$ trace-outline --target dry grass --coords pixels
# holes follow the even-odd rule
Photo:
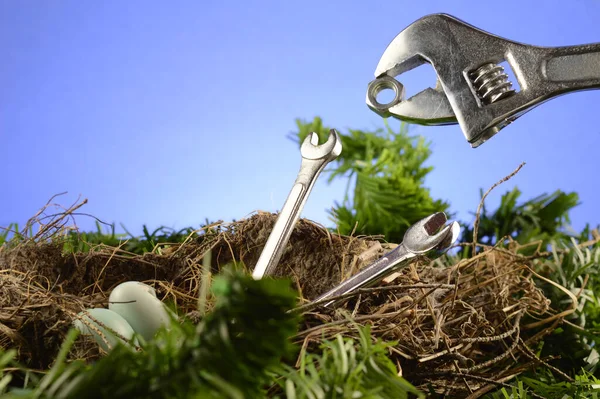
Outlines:
[[[309,302],[390,249],[394,245],[382,244],[372,237],[350,237],[333,234],[321,226],[303,219],[297,225],[280,264],[279,275],[291,276],[300,294],[298,309],[304,313],[304,323],[294,341],[306,348],[314,348],[321,341],[339,333],[355,335],[354,323],[372,325],[374,335],[380,339],[397,341],[390,354],[408,380],[425,390],[429,386],[440,392],[475,397],[544,360],[535,358],[530,348],[552,330],[577,305],[577,298],[569,292],[573,305],[571,309],[561,313],[555,312],[535,282],[542,277],[533,272],[535,260],[545,255],[524,256],[519,254],[519,247],[515,242],[507,248],[484,247],[472,258],[462,260],[449,256],[434,262],[422,262],[405,269],[380,286],[357,293],[335,310],[323,309]],[[82,204],[76,204],[44,223],[37,214],[35,223],[42,226],[36,234],[13,246],[0,247],[0,348],[18,348],[20,361],[35,369],[45,370],[50,366],[66,333],[78,312],[91,307],[106,307],[108,295],[117,284],[130,280],[142,281],[154,286],[160,299],[170,301],[176,305],[180,314],[197,317],[197,300],[201,287],[203,258],[210,250],[212,272],[233,261],[255,264],[274,224],[276,215],[261,212],[239,222],[209,226],[201,238],[179,244],[163,246],[159,252],[136,256],[118,248],[98,246],[88,253],[64,254],[60,235],[67,231],[65,221]],[[69,357],[92,360],[102,355],[96,344],[82,336]]]
[[[488,247],[473,258],[452,264],[452,259],[447,259],[447,267],[440,262],[414,265],[401,272],[389,285],[371,289],[368,295],[361,294],[349,301],[344,308],[331,311],[305,309],[305,327],[297,337],[297,342],[307,346],[324,339],[331,339],[336,333],[353,334],[352,323],[371,323],[374,336],[389,341],[398,341],[390,354],[401,369],[402,375],[423,389],[428,384],[440,392],[471,394],[487,385],[487,380],[496,381],[522,372],[525,365],[539,364],[540,360],[532,358],[530,347],[550,331],[535,334],[544,326],[565,316],[555,317],[549,302],[535,283],[531,265],[535,258],[518,255],[516,251]]]
[[[13,246],[0,247],[0,348],[18,348],[19,359],[30,367],[43,370],[51,365],[61,343],[78,312],[95,307],[107,307],[108,294],[117,284],[132,280],[145,282],[154,286],[160,299],[176,304],[180,314],[195,316],[200,288],[204,255],[210,250],[212,255],[212,272],[217,274],[221,267],[234,261],[251,265],[255,263],[275,221],[276,215],[260,213],[240,222],[207,227],[210,231],[197,239],[180,244],[164,245],[161,250],[141,256],[126,252],[122,248],[97,245],[88,253],[64,253],[62,235],[72,229],[65,228],[64,219],[73,213],[68,209],[52,222],[54,235],[48,234],[53,229],[47,229],[43,239],[37,233]],[[290,240],[289,247],[282,259],[279,274],[295,275],[296,287],[306,296],[314,297],[340,280],[340,269],[361,266],[360,254],[373,245],[380,247],[378,242],[365,239],[332,235],[327,230],[308,221],[300,220]],[[90,360],[100,355],[94,341],[82,339],[70,357]],[[309,273],[305,265],[312,265]]]

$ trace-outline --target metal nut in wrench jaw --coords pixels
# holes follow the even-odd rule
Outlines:
[[[369,84],[366,103],[374,111],[383,116],[393,116],[404,121],[426,125],[460,124],[467,141],[476,148],[521,115],[550,99],[569,92],[600,88],[600,43],[561,47],[540,47],[514,42],[486,32],[447,14],[433,14],[421,18],[402,31],[388,46],[380,60],[375,73],[376,80]],[[406,100],[398,96],[388,104],[382,105],[372,100],[383,87],[374,83],[382,81],[388,86],[395,77],[424,63],[430,63],[437,73],[438,81],[435,88],[428,88]],[[517,91],[500,65],[505,60],[513,70],[521,89]]]
[[[391,104],[397,104],[404,99],[405,93],[404,86],[396,80],[388,76],[384,76],[369,83],[369,86],[367,92],[367,102],[369,106],[377,110],[386,112],[390,105]],[[377,97],[378,94],[385,89],[390,89],[394,91],[394,98],[388,103],[384,104],[378,102]]]
[[[323,306],[328,306],[340,300],[335,298],[328,302],[327,299],[341,296],[376,283],[398,270],[408,265],[418,257],[436,258],[446,251],[457,239],[460,231],[459,223],[455,222],[445,226],[447,219],[443,212],[439,212],[421,220],[409,228],[404,236],[403,242],[397,247],[350,278],[318,298],[313,302],[323,302]]]
[[[277,219],[272,231],[253,271],[253,278],[257,279],[273,274],[309,195],[319,175],[328,163],[334,160],[341,154],[342,148],[341,140],[337,132],[332,129],[326,142],[322,145],[318,145],[319,136],[313,132],[308,135],[301,146],[302,161],[300,170],[296,180]]]

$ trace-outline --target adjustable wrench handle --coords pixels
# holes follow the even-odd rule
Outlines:
[[[544,73],[549,82],[563,83],[570,91],[579,90],[583,90],[600,87],[600,43],[584,45],[552,48],[552,55],[544,64]]]

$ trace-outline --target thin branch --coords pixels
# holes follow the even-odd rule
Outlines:
[[[473,244],[475,248],[477,242],[477,238],[480,221],[481,211],[485,200],[488,195],[498,186],[509,180],[519,172],[521,168],[526,164],[523,161],[510,175],[506,176],[497,182],[491,187],[490,187],[482,197],[477,209],[476,216],[473,229]]]

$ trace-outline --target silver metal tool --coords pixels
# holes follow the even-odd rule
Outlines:
[[[319,175],[326,165],[338,157],[342,151],[342,144],[339,135],[335,130],[331,129],[328,139],[324,144],[318,146],[319,136],[313,132],[306,137],[301,146],[302,161],[300,171],[289,195],[279,215],[272,231],[253,271],[253,279],[260,279],[264,276],[272,275],[279,261],[309,195]]]
[[[380,60],[375,73],[376,79],[368,84],[367,103],[370,108],[382,116],[392,116],[408,122],[425,125],[459,124],[467,140],[473,148],[477,147],[532,108],[552,98],[569,92],[600,88],[600,43],[561,47],[540,47],[514,42],[486,32],[447,14],[433,14],[421,18],[402,31],[388,46]],[[395,77],[425,63],[430,63],[436,71],[438,79],[435,88],[428,88],[405,100],[403,85]],[[395,98],[387,104],[380,104],[375,97],[384,89],[392,89],[395,93]],[[511,82],[500,63],[506,61],[512,69],[521,91]]]
[[[337,297],[371,285],[380,281],[392,273],[408,265],[417,258],[424,257],[431,259],[438,257],[448,249],[457,239],[460,231],[460,227],[457,221],[445,226],[447,219],[443,212],[439,212],[421,220],[410,227],[404,235],[403,242],[391,251],[355,275],[313,301],[318,302],[324,301],[328,298]],[[329,306],[340,299],[323,303],[322,306]]]

